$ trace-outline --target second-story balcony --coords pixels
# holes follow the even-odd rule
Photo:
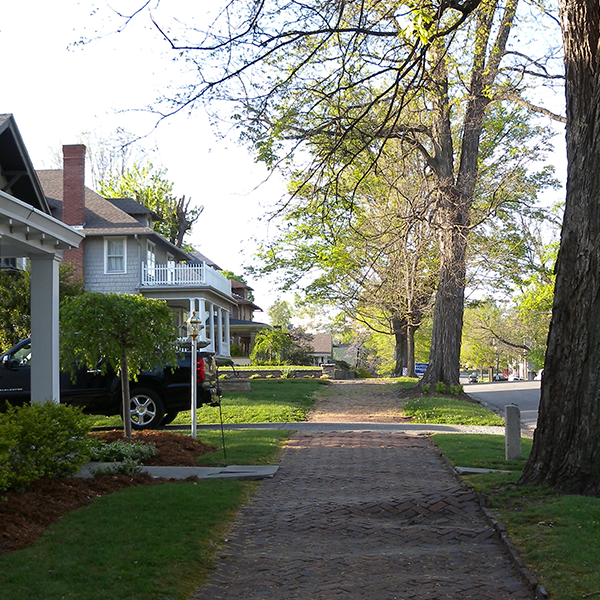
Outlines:
[[[171,263],[150,265],[142,262],[141,287],[173,287],[177,286],[188,287],[210,287],[227,295],[232,296],[230,280],[217,271],[203,263]]]

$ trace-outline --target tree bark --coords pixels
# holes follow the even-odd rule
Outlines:
[[[538,423],[534,436],[533,449],[519,483],[525,484],[547,485],[562,493],[600,495],[600,404],[598,400],[600,381],[600,206],[597,199],[600,188],[600,77],[598,49],[600,34],[600,10],[597,0],[562,0],[559,7],[563,34],[566,75],[567,123],[567,195],[560,247],[556,268],[555,294],[542,383]]]
[[[394,376],[402,376],[404,367],[407,367],[407,347],[406,324],[401,322],[399,318],[393,318],[392,322],[394,330],[395,346],[395,361]]]
[[[123,403],[122,405],[124,429],[125,437],[130,439],[132,436],[132,430],[130,406],[131,402],[130,396],[129,375],[128,362],[126,353],[124,353],[121,371],[121,386]]]
[[[433,72],[434,92],[436,96],[434,124],[435,153],[430,163],[438,181],[438,222],[440,226],[440,277],[435,301],[429,366],[421,383],[434,385],[440,382],[450,385],[459,385],[460,353],[463,321],[467,239],[470,227],[470,215],[478,172],[479,149],[486,108],[491,101],[489,91],[497,76],[519,0],[509,0],[502,9],[496,0],[482,0],[478,10],[476,38],[462,133],[460,162],[456,177],[454,173],[450,104],[448,96],[448,77],[445,65],[445,48],[435,45],[431,55],[436,66]],[[489,48],[493,29],[494,15],[503,10],[500,24],[493,45]]]

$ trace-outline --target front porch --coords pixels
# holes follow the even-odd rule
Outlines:
[[[204,263],[180,263],[170,262],[166,264],[154,264],[142,263],[141,288],[152,287],[193,286],[209,287],[232,298],[231,281]]]
[[[198,338],[198,347],[226,358],[230,356],[230,317],[232,309],[236,304],[231,291],[231,281],[204,263],[172,263],[165,264],[142,264],[140,292],[145,296],[166,301],[168,306],[176,313],[181,338],[188,338],[187,321],[191,313],[195,312],[202,325]]]

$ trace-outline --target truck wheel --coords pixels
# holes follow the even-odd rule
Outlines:
[[[162,401],[158,394],[152,390],[143,388],[138,388],[131,391],[130,414],[131,414],[132,428],[139,429],[157,428],[162,423],[164,415],[164,406]]]
[[[166,411],[165,415],[161,424],[164,426],[169,424],[172,423],[179,413],[179,411]]]

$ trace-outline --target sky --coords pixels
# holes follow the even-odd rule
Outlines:
[[[55,155],[62,145],[78,143],[81,133],[90,132],[100,137],[108,137],[120,127],[136,135],[147,135],[140,144],[152,152],[152,164],[168,169],[167,178],[175,183],[174,192],[192,199],[192,205],[204,205],[204,211],[187,240],[222,268],[242,275],[244,265],[252,263],[253,239],[265,239],[269,232],[268,224],[258,218],[285,193],[285,184],[278,176],[271,176],[263,166],[255,163],[249,152],[233,139],[221,139],[211,127],[202,109],[176,116],[154,128],[155,118],[139,111],[158,97],[163,86],[185,80],[184,64],[174,62],[165,43],[158,39],[146,16],[121,33],[104,36],[86,45],[75,44],[83,37],[94,37],[94,30],[110,31],[104,17],[108,14],[104,2],[27,0],[3,4],[0,26],[0,54],[6,67],[0,113],[13,113],[35,168],[56,168]],[[247,280],[255,290],[256,303],[263,308],[265,314],[257,313],[256,320],[266,320],[267,309],[279,296],[271,280]],[[176,1],[169,6],[199,7],[202,3]]]
[[[264,166],[255,163],[248,151],[236,142],[235,134],[225,139],[218,137],[201,108],[188,114],[180,114],[154,128],[155,118],[140,110],[156,99],[169,85],[188,80],[190,76],[184,63],[174,61],[172,52],[159,36],[146,15],[142,15],[120,33],[108,35],[114,29],[107,20],[110,11],[105,1],[49,0],[26,0],[3,4],[0,25],[0,54],[4,59],[5,73],[0,113],[13,113],[35,168],[56,168],[55,155],[63,144],[78,143],[81,133],[91,132],[101,138],[108,137],[120,127],[135,135],[147,135],[141,145],[153,151],[151,158],[155,166],[166,168],[176,195],[192,199],[192,205],[204,205],[204,211],[187,240],[222,268],[242,275],[244,265],[252,264],[256,240],[266,240],[272,230],[261,216],[285,194],[285,182],[276,175],[270,177]],[[267,321],[266,310],[277,298],[291,299],[277,292],[274,282],[268,279],[248,279],[255,292],[255,301],[266,312],[256,314],[256,320]],[[159,5],[165,10],[198,14],[198,7],[211,7],[210,3],[187,0],[170,0]],[[565,179],[564,134],[555,139],[557,150],[554,160],[559,178]],[[119,7],[138,7],[141,0],[114,0]],[[99,38],[85,46],[76,44],[83,37]],[[550,202],[565,192],[552,192]]]

